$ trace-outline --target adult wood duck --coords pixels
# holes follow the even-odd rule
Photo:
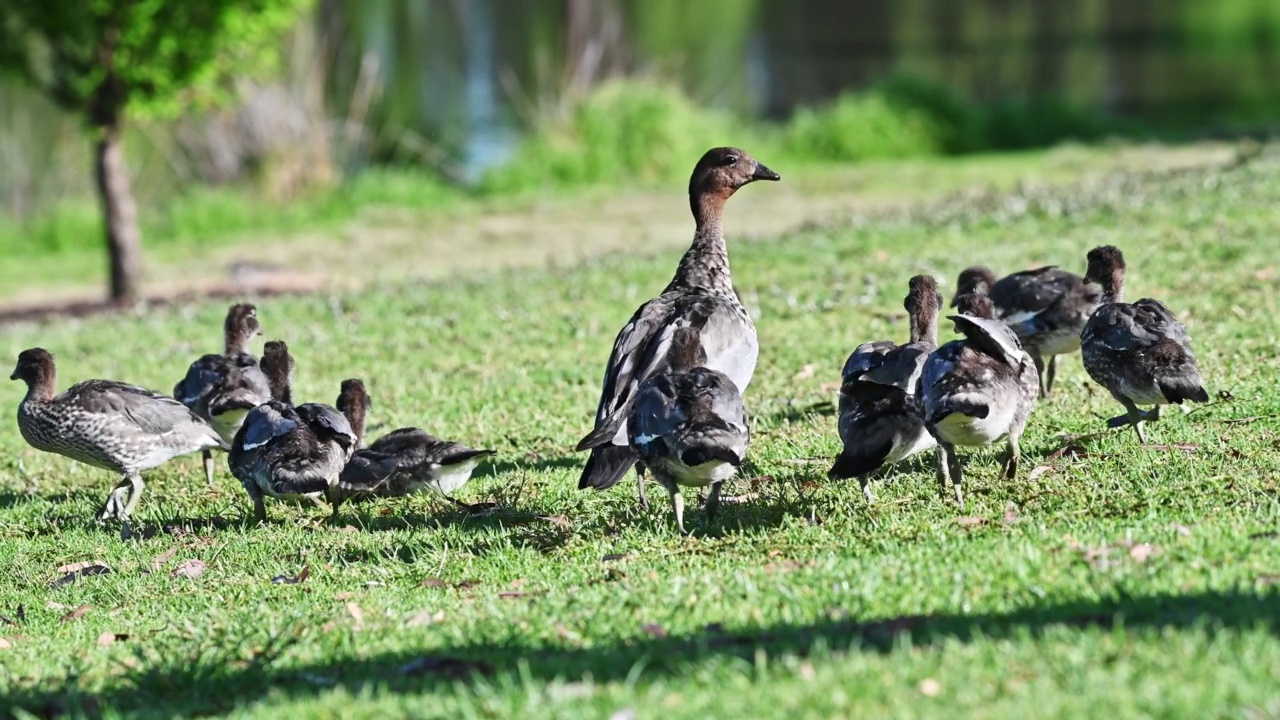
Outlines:
[[[727,376],[740,392],[745,390],[753,376],[758,354],[758,343],[753,321],[733,288],[722,222],[725,203],[739,188],[759,180],[777,181],[781,177],[739,148],[723,147],[708,150],[696,164],[689,185],[690,205],[696,224],[693,242],[682,258],[674,276],[661,295],[643,304],[618,334],[605,369],[603,387],[594,430],[580,441],[575,449],[592,451],[578,483],[580,488],[606,489],[616,484],[637,460],[629,441],[628,419],[640,385],[648,378],[667,369],[666,360],[674,332],[684,326],[697,330],[707,357],[706,366]],[[641,484],[640,503],[647,505]]]

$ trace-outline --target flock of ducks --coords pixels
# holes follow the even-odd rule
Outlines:
[[[1038,400],[1052,392],[1058,356],[1081,351],[1084,367],[1126,410],[1108,425],[1132,425],[1145,444],[1144,422],[1158,419],[1161,405],[1208,401],[1186,330],[1162,303],[1151,299],[1123,303],[1124,258],[1114,246],[1090,250],[1084,277],[1050,266],[998,278],[984,266],[962,271],[948,317],[962,338],[937,346],[937,331],[943,300],[934,277],[911,277],[904,303],[910,326],[909,342],[870,341],[856,347],[843,367],[838,425],[842,448],[827,476],[858,479],[868,501],[873,501],[869,481],[901,460],[934,448],[941,489],[963,504],[962,467],[955,448],[1007,444],[1004,476],[1014,478],[1020,461],[1019,440]],[[266,521],[265,498],[330,504],[334,518],[347,500],[400,497],[429,489],[467,509],[454,495],[493,451],[439,439],[418,428],[398,428],[365,447],[364,429],[371,402],[361,379],[344,379],[335,405],[293,402],[291,384],[294,362],[284,341],[267,341],[260,359],[247,352],[250,340],[261,332],[254,305],[236,304],[225,317],[223,353],[206,355],[193,362],[171,397],[123,382],[86,380],[58,395],[53,355],[38,347],[21,352],[13,376],[29,386],[18,408],[18,427],[28,444],[122,476],[97,518],[127,521],[143,490],[141,473],[182,455],[202,451],[207,482],[214,480],[213,449],[228,452],[230,469],[253,501],[255,521]],[[751,433],[742,395],[754,375],[759,349],[755,327],[733,286],[721,219],[727,200],[744,185],[780,177],[739,148],[712,148],[697,162],[688,189],[697,231],[664,292],[640,306],[617,336],[607,363],[594,428],[575,447],[590,451],[578,487],[606,490],[636,467],[640,503],[646,507],[646,471],[670,494],[678,529],[685,533],[683,488],[709,488],[706,516],[714,518],[723,482],[732,478],[747,456]]]

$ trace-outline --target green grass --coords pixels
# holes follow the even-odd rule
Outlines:
[[[298,359],[297,397],[331,402],[343,377],[364,377],[374,398],[372,436],[407,423],[502,452],[462,494],[500,504],[491,517],[468,517],[422,498],[350,508],[347,528],[325,526],[322,511],[270,504],[267,527],[246,526],[247,499],[226,470],[206,489],[194,457],[153,472],[136,520],[145,538],[128,544],[88,521],[112,481],[107,475],[25,447],[11,420],[0,426],[0,609],[0,703],[40,715],[307,717],[604,717],[628,707],[639,717],[1274,717],[1280,714],[1280,610],[1278,321],[1280,159],[1266,154],[1233,170],[1130,176],[1021,195],[974,195],[920,209],[731,246],[736,285],[758,317],[761,363],[746,399],[756,429],[748,465],[729,493],[757,495],[706,526],[696,507],[687,514],[696,536],[677,537],[665,502],[639,511],[631,479],[606,494],[574,489],[582,458],[566,451],[589,427],[602,366],[617,328],[668,279],[679,251],[619,255],[568,269],[507,271],[428,284],[390,285],[352,295],[270,299],[258,303],[267,336],[288,339]],[[948,290],[961,267],[978,260],[1005,271],[1044,261],[1078,269],[1088,247],[1117,243],[1130,260],[1129,295],[1160,297],[1186,318],[1214,403],[1149,426],[1154,447],[1138,447],[1132,432],[1098,432],[1119,407],[1087,379],[1075,355],[1063,359],[1055,396],[1037,407],[1022,443],[1027,469],[1012,483],[998,479],[997,451],[965,452],[968,507],[960,511],[942,497],[926,462],[907,463],[867,506],[855,484],[822,480],[836,446],[833,387],[846,354],[861,340],[906,335],[901,300],[910,274],[934,272]],[[223,305],[201,304],[148,313],[0,328],[0,354],[40,344],[57,353],[62,386],[86,377],[111,377],[168,389],[195,355],[216,348]],[[50,589],[60,565],[95,559],[114,571]],[[174,577],[172,570],[189,558],[208,565],[199,578]],[[22,389],[0,384],[0,407],[15,408]],[[299,585],[271,583],[306,567],[311,576]],[[101,647],[103,632],[129,636]]]

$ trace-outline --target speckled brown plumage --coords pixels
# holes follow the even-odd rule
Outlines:
[[[144,487],[139,473],[162,465],[172,458],[208,448],[226,447],[211,426],[176,400],[144,388],[108,380],[89,380],[76,384],[60,395],[55,395],[56,373],[53,356],[41,347],[22,351],[11,379],[23,379],[29,388],[17,411],[17,422],[23,438],[33,447],[125,476],[100,513],[100,519],[126,519],[135,507]]]

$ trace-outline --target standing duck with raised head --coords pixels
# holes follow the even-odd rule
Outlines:
[[[859,345],[849,357],[843,370],[839,406],[839,434],[844,447],[827,476],[834,479],[859,478],[867,502],[874,501],[869,485],[870,477],[878,470],[935,446],[936,442],[920,419],[915,397],[917,383],[926,359],[936,348],[937,322],[942,299],[934,279],[926,274],[912,277],[904,304],[910,322],[910,341],[901,345],[888,341],[871,341]]]
[[[1035,364],[1008,326],[995,319],[991,300],[984,295],[969,294],[959,297],[959,314],[948,316],[965,339],[952,341],[940,347],[928,357],[922,370],[916,394],[925,426],[937,440],[937,472],[945,493],[950,485],[958,504],[963,504],[962,468],[954,446],[987,446],[1006,438],[1008,454],[1003,476],[1010,479],[1016,476],[1020,455],[1019,440],[1038,395],[1038,382]]]
[[[206,449],[226,447],[213,428],[178,401],[151,390],[110,380],[87,380],[72,386],[60,395],[55,395],[56,371],[52,354],[39,347],[21,352],[11,378],[24,380],[28,390],[17,411],[18,427],[24,439],[35,448],[120,474],[121,480],[98,515],[99,520],[115,519],[126,520],[135,508],[145,487],[140,472],[158,467],[173,458]]]
[[[713,519],[718,509],[722,483],[732,477],[745,458],[749,440],[749,428],[739,387],[725,374],[705,367],[707,356],[696,329],[682,326],[673,333],[667,356],[668,371],[652,376],[639,386],[627,423],[630,447],[655,478],[670,494],[679,531],[684,534],[682,487],[711,487],[706,507],[708,521]]]
[[[725,203],[739,188],[759,180],[779,181],[778,175],[738,148],[722,147],[707,151],[694,168],[689,187],[690,203],[696,226],[693,242],[681,260],[673,278],[659,296],[642,305],[618,334],[606,366],[601,397],[597,410],[594,430],[581,440],[575,449],[592,451],[578,483],[580,488],[606,489],[616,484],[636,461],[635,451],[628,443],[628,418],[642,381],[664,370],[675,329],[688,326],[698,331],[707,358],[706,367],[724,373],[742,393],[752,378],[758,355],[758,342],[753,322],[733,288],[722,222]],[[640,502],[647,506],[641,483]]]
[[[346,417],[328,405],[309,403],[296,406],[292,405],[291,378],[294,363],[284,342],[272,341],[265,344],[261,366],[271,388],[273,399],[252,409],[234,438],[230,453],[231,472],[242,483],[253,502],[255,520],[262,522],[266,520],[264,496],[290,501],[309,500],[315,502],[327,496],[356,446],[357,438]]]
[[[1102,302],[1085,327],[1081,338],[1083,362],[1087,373],[1125,407],[1126,414],[1108,420],[1112,428],[1132,424],[1142,444],[1146,444],[1143,422],[1159,420],[1161,405],[1181,404],[1185,401],[1205,402],[1209,399],[1185,328],[1161,301],[1145,298],[1131,304],[1121,301],[1126,268],[1122,253],[1113,246],[1102,246],[1088,252],[1086,281],[1101,287]],[[1138,405],[1154,405],[1150,411],[1139,410]]]
[[[416,427],[405,427],[393,431],[381,437],[367,448],[356,451],[343,470],[337,484],[333,486],[329,498],[335,517],[341,504],[347,500],[374,497],[403,497],[428,489],[465,510],[475,510],[474,506],[454,498],[453,494],[464,486],[481,461],[496,454],[492,449],[475,449],[457,442],[440,439]],[[366,416],[371,407],[371,402],[362,380],[350,379],[343,381],[336,407],[345,414],[359,437],[363,437]]]
[[[224,352],[220,354],[206,354],[191,364],[184,379],[174,386],[174,397],[211,424],[228,447],[248,413],[255,407],[271,399],[270,389],[255,357],[248,352],[248,344],[253,337],[262,333],[253,304],[235,304],[229,309],[224,322]],[[203,450],[203,457],[206,480],[212,485],[214,472],[212,450]]]
[[[1036,365],[1041,397],[1047,397],[1052,389],[1056,374],[1057,356],[1080,350],[1080,333],[1100,301],[1101,294],[1097,287],[1087,284],[1081,276],[1050,266],[1014,273],[998,281],[990,269],[975,265],[963,271],[959,276],[956,293],[952,301],[953,308],[961,295],[972,293],[985,294],[991,299],[996,317],[1011,328]]]

